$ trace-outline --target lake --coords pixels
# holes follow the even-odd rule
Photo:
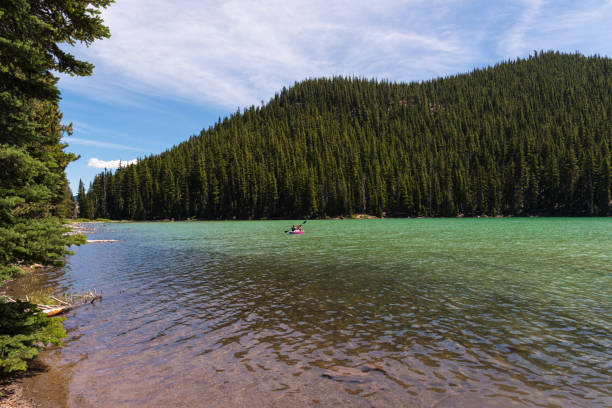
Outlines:
[[[612,407],[612,218],[484,218],[456,219],[311,220],[304,225],[305,235],[286,235],[292,221],[177,222],[97,224],[89,239],[115,239],[119,242],[91,244],[77,248],[65,268],[51,275],[45,284],[60,291],[77,292],[94,288],[104,293],[102,302],[71,311],[65,323],[70,335],[63,348],[51,352],[52,362],[65,372],[69,407],[241,407],[347,406],[356,407],[434,406],[438,407],[513,406]]]

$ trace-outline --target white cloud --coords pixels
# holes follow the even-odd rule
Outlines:
[[[96,140],[85,139],[68,136],[63,139],[63,142],[67,143],[70,145],[74,144],[87,146],[107,148],[111,149],[120,150],[143,151],[143,149],[138,148],[115,143],[107,142],[100,141]]]
[[[88,167],[112,169],[115,169],[121,167],[125,167],[129,165],[137,163],[137,159],[127,161],[115,160],[106,161],[100,160],[96,158],[90,158],[88,162]]]
[[[103,15],[111,30],[112,38],[94,43],[92,47],[79,49],[98,66],[94,79],[108,84],[109,92],[92,85],[89,91],[94,98],[104,98],[109,95],[121,95],[127,89],[133,92],[158,96],[169,96],[233,109],[267,100],[283,87],[310,77],[338,75],[352,75],[409,81],[429,78],[436,75],[455,72],[457,64],[463,69],[472,56],[460,32],[444,30],[454,3],[450,1],[333,1],[263,0],[257,3],[243,0],[216,1],[184,0],[175,2],[143,0],[132,0],[128,2],[115,2]],[[63,85],[75,90],[88,88],[80,78],[77,83],[67,78]],[[423,60],[434,61],[433,65],[423,66]],[[117,102],[123,103],[125,98],[118,98]]]
[[[62,78],[60,85],[85,94],[90,98],[115,103],[140,106],[147,103],[147,96],[182,99],[208,106],[212,105],[232,109],[266,101],[282,88],[307,78],[336,75],[353,75],[403,81],[421,80],[467,71],[475,67],[525,55],[535,49],[587,49],[595,40],[601,54],[610,53],[611,4],[600,0],[568,1],[528,0],[473,2],[446,0],[378,0],[311,0],[263,0],[256,2],[241,0],[214,1],[210,0],[132,0],[113,3],[104,13],[104,19],[111,29],[112,39],[95,42],[90,48],[81,47],[76,51],[97,66],[94,78]]]
[[[557,50],[565,52],[579,51],[587,55],[595,54],[606,55],[612,55],[611,39],[612,35],[612,1],[590,0],[584,0],[579,2],[565,1],[535,0],[516,0],[513,4],[518,6],[517,18],[511,18],[512,26],[509,30],[501,32],[499,36],[499,48],[502,55],[513,58],[517,56],[525,56],[532,51],[547,50]]]
[[[544,4],[544,0],[518,0],[521,7],[520,14],[516,22],[510,30],[506,33],[502,39],[501,44],[504,54],[509,55],[513,57],[521,54],[525,49],[527,45],[528,39],[525,38],[529,31],[534,29],[534,26],[537,18]]]

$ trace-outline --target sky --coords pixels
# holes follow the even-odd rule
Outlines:
[[[242,108],[267,102],[281,89],[308,78],[337,75],[384,79],[399,82],[419,81],[466,72],[516,58],[525,58],[537,50],[554,50],[612,57],[612,0],[494,0],[480,1],[458,0],[350,0],[260,0],[256,2],[243,0],[118,0],[103,12],[103,19],[110,29],[112,38],[96,41],[91,46],[75,45],[71,53],[97,66],[90,77],[60,76],[61,104],[64,123],[72,123],[74,132],[62,140],[81,158],[67,167],[67,175],[75,195],[81,178],[87,187],[97,173],[168,149]]]

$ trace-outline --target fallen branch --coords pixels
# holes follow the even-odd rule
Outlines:
[[[77,307],[87,304],[92,304],[97,300],[101,300],[103,295],[95,290],[82,294],[65,296],[65,300],[62,300],[54,296],[49,296],[49,298],[59,303],[59,305],[41,304],[34,303],[41,311],[44,314],[48,316],[53,316],[64,313]],[[4,295],[2,296],[6,302],[13,303],[17,301],[8,296]],[[26,296],[26,301],[31,302],[28,296]]]
[[[60,303],[65,305],[69,305],[69,303],[61,300],[53,296],[50,296],[51,299],[55,300]]]
[[[52,316],[64,313],[77,307],[88,303],[93,304],[97,300],[102,299],[102,293],[97,293],[94,288],[94,292],[90,291],[85,294],[68,296],[66,299],[70,301],[63,301],[55,297],[51,296],[52,299],[57,301],[62,304],[62,306],[52,305],[37,305],[45,315]]]

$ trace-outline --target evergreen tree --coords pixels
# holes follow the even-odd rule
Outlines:
[[[91,194],[87,194],[82,180],[79,180],[79,188],[77,196],[78,208],[78,216],[81,218],[94,219],[93,208],[93,202],[94,198]]]
[[[524,215],[610,215],[612,129],[607,118],[612,117],[612,83],[608,80],[612,67],[612,59],[543,51],[525,59],[519,59],[465,74],[410,84],[342,77],[305,80],[281,91],[268,104],[239,111],[160,155],[143,158],[134,167],[128,166],[106,175],[108,185],[119,186],[104,201],[96,200],[96,213],[105,205],[111,218],[155,219],[168,218],[206,218],[210,219],[313,216],[318,217],[352,214],[358,212],[389,216]]]
[[[17,265],[37,263],[62,266],[68,245],[83,243],[85,237],[64,235],[69,229],[63,226],[65,217],[72,212],[72,199],[65,174],[65,167],[77,157],[64,151],[65,145],[60,142],[63,134],[72,132],[71,127],[61,125],[62,116],[58,107],[59,93],[53,71],[74,75],[90,75],[93,65],[77,59],[66,51],[64,44],[72,45],[79,41],[87,45],[96,39],[109,36],[107,27],[102,24],[100,9],[109,5],[112,0],[7,0],[0,3],[0,282],[18,272]],[[65,335],[59,321],[49,319],[28,302],[4,303],[0,299],[0,369],[4,371],[25,370],[25,361],[35,356],[41,344],[56,343]]]

